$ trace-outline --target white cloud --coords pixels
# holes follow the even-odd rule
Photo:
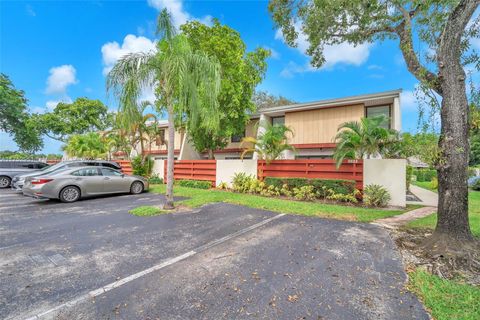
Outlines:
[[[49,100],[46,102],[44,107],[38,106],[34,106],[30,107],[31,112],[33,113],[42,114],[46,112],[50,112],[54,110],[58,103],[62,102],[67,103],[73,103],[72,99],[68,96],[64,96],[62,99],[56,100]]]
[[[204,24],[211,25],[212,21],[212,17],[208,15],[204,17],[200,18],[196,18],[192,16],[184,9],[182,0],[148,0],[148,4],[152,7],[160,11],[165,8],[169,11],[172,17],[173,23],[176,28],[190,20],[198,20]]]
[[[270,51],[271,52],[271,56],[269,56],[273,59],[279,59],[280,57],[280,53],[274,49],[270,47],[266,46],[263,46],[263,48]]]
[[[384,70],[384,68],[382,66],[373,64],[371,65],[370,65],[366,68],[369,70]]]
[[[339,65],[350,65],[359,66],[365,63],[368,59],[372,45],[369,43],[360,44],[356,46],[349,43],[346,42],[338,44],[330,45],[325,46],[323,52],[325,59],[324,65],[319,69],[313,67],[308,63],[305,67],[301,68],[294,67],[292,70],[291,65],[286,67],[288,69],[281,73],[292,75],[292,71],[297,72],[312,72],[318,70],[330,70]],[[308,37],[301,31],[301,24],[296,22],[295,28],[298,33],[298,37],[296,40],[297,48],[302,54],[306,56],[306,52],[309,47]],[[275,35],[275,39],[285,41],[282,32],[279,28]]]
[[[155,90],[151,87],[147,87],[145,88],[144,88],[138,100],[139,101],[141,102],[146,101],[151,102],[149,103],[154,104],[156,97],[154,91]]]
[[[62,102],[67,103],[71,103],[73,102],[71,98],[67,96],[62,99],[58,100],[50,100],[46,102],[46,111],[51,112],[49,111],[53,111],[55,107],[56,107],[58,103]]]
[[[50,75],[47,80],[47,84],[46,93],[49,94],[65,94],[67,87],[78,82],[76,78],[76,72],[75,68],[71,65],[61,65],[63,66],[54,67],[49,70]]]
[[[401,94],[400,98],[401,104],[401,108],[406,111],[416,111],[417,109],[417,103],[414,91],[408,90],[404,90]]]
[[[31,5],[27,4],[25,8],[28,15],[34,17],[36,16],[36,13]]]
[[[287,65],[280,73],[281,76],[285,78],[291,78],[297,73],[302,73],[307,71],[308,67],[308,64],[305,68],[305,66],[301,66],[296,63],[292,61],[290,61]]]
[[[147,52],[155,50],[155,42],[154,42],[147,38],[142,36],[137,37],[137,36],[130,34],[124,38],[122,45],[115,41],[104,44],[101,49],[102,53],[103,65],[104,63],[103,74],[106,75],[112,69],[114,65],[119,59],[125,55],[130,53],[143,52]]]

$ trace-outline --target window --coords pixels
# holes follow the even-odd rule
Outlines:
[[[232,135],[231,140],[231,142],[241,142],[241,141],[245,136],[246,135],[244,130],[243,134],[236,135]]]
[[[165,129],[160,129],[162,130],[159,130],[158,134],[155,138],[155,145],[157,146],[161,146],[165,144]]]
[[[114,170],[118,170],[122,168],[116,163],[112,163],[106,162],[104,163],[100,163],[100,167],[101,166],[114,169]]]
[[[108,168],[101,168],[101,172],[103,176],[120,176],[123,174],[119,172]]]
[[[387,129],[391,128],[390,127],[390,116],[391,118],[390,111],[390,106],[375,106],[373,107],[367,107],[366,110],[366,117],[369,118],[378,117],[376,116],[384,115],[387,119],[388,120],[381,124],[381,126]]]
[[[42,169],[49,166],[47,165],[49,164],[41,163],[37,163],[34,165],[35,169]]]
[[[77,176],[98,176],[100,175],[97,169],[95,168],[85,168],[76,171],[72,173],[72,175]]]
[[[284,125],[285,123],[285,116],[282,116],[278,117],[272,117],[272,125]]]
[[[0,161],[0,168],[10,168],[12,167],[12,163],[8,161]]]

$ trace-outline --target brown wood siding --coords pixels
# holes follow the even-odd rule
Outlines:
[[[256,137],[257,132],[256,131],[256,125],[258,121],[259,120],[255,119],[253,120],[252,120],[246,125],[245,130],[246,137]],[[246,145],[240,146],[243,144],[240,142],[231,142],[224,148],[227,149],[235,149],[242,148],[242,149],[246,147]]]
[[[345,106],[313,110],[286,113],[285,118],[285,125],[290,127],[294,133],[292,138],[291,136],[288,143],[295,144],[324,143],[332,143],[339,127],[342,123],[350,121],[359,121],[364,115],[364,104],[359,105]]]

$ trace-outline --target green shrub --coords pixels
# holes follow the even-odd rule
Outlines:
[[[209,189],[212,187],[212,183],[210,181],[190,180],[180,180],[176,181],[177,185],[185,187],[201,189]]]
[[[157,175],[159,174],[155,174],[151,176],[148,180],[150,184],[163,184],[163,178],[161,178]]]
[[[476,191],[480,191],[480,179],[476,179],[471,186],[471,190],[472,189]]]
[[[136,175],[146,177],[150,176],[153,166],[153,160],[148,157],[147,157],[142,165],[140,156],[137,156],[132,159],[132,164],[133,174]]]
[[[389,193],[383,186],[375,184],[370,184],[365,187],[364,191],[363,200],[366,205],[376,207],[382,207],[386,206],[391,198],[390,194]]]
[[[227,183],[225,182],[221,182],[217,187],[217,189],[224,190],[228,190],[229,188]]]
[[[468,174],[469,178],[475,177],[477,172],[477,168],[475,167],[469,167],[468,170]]]
[[[264,182],[268,185],[272,185],[281,189],[284,189],[285,184],[288,189],[292,190],[295,188],[299,188],[310,185],[314,187],[314,192],[318,194],[319,197],[326,197],[327,195],[326,190],[332,189],[336,194],[345,194],[343,195],[353,194],[355,190],[355,181],[349,180],[325,179],[318,179],[296,178],[287,178],[267,177]]]
[[[293,193],[295,200],[311,201],[315,200],[316,196],[315,192],[314,191],[314,187],[311,185],[305,185],[298,188],[293,188]]]
[[[246,193],[250,192],[251,188],[251,186],[254,182],[252,181],[257,180],[257,179],[252,176],[248,175],[243,172],[239,172],[241,173],[235,173],[235,174],[232,180],[232,186],[234,191],[242,193]]]
[[[272,185],[276,187],[282,188],[282,187],[285,183],[289,188],[293,189],[294,188],[299,188],[303,186],[308,185],[308,179],[306,178],[284,178],[270,177],[266,177],[264,181],[268,185]]]
[[[429,182],[433,179],[431,178],[437,177],[437,171],[433,169],[414,169],[412,174],[416,176],[416,181],[421,182]]]
[[[327,189],[327,192],[326,199],[331,200],[343,202],[353,203],[357,203],[358,202],[357,195],[359,195],[360,191],[356,189],[355,190],[355,191],[349,194],[337,193],[336,193],[331,189]]]
[[[430,183],[431,189],[436,190],[438,189],[438,179],[435,177],[433,177]]]
[[[293,192],[292,192],[287,184],[283,184],[280,190],[281,195],[288,196],[286,197],[291,197],[293,196]],[[278,188],[277,186],[276,188]]]
[[[412,180],[413,172],[413,167],[409,165],[407,165],[406,168],[406,186],[408,191],[410,189],[410,185]]]
[[[260,191],[260,195],[269,197],[276,196],[280,196],[281,194],[281,192],[279,188],[272,185],[268,186],[267,186],[262,182],[264,184],[264,188]]]

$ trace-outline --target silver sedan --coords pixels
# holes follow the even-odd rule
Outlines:
[[[75,202],[81,198],[105,194],[126,193],[139,194],[148,189],[148,182],[144,177],[126,175],[116,170],[110,168],[100,167],[77,167],[75,168],[70,168],[49,174],[32,177],[28,177],[22,190],[23,195],[38,198],[55,199],[59,199],[63,202]]]

